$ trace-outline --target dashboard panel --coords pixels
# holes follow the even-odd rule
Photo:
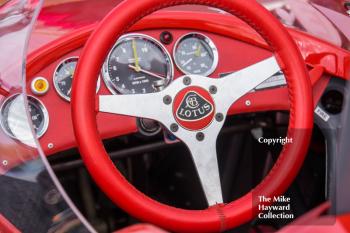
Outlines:
[[[215,57],[217,64],[214,64],[214,68],[210,67],[211,77],[218,78],[225,74],[230,73],[248,66],[271,56],[271,52],[265,49],[254,46],[250,44],[212,33],[201,31],[171,29],[167,28],[162,30],[141,30],[128,35],[130,40],[130,35],[141,35],[155,43],[159,43],[158,47],[165,50],[165,60],[169,59],[165,65],[173,69],[164,71],[166,73],[170,73],[169,82],[188,73],[174,63],[174,57],[176,46],[190,35],[197,40],[199,34],[207,40],[211,47],[205,47],[208,45],[204,44],[202,53],[209,53],[208,48],[212,48],[215,46]],[[47,131],[39,140],[47,155],[71,148],[76,146],[75,142],[73,129],[71,121],[71,111],[67,96],[63,94],[67,89],[58,86],[55,77],[58,75],[60,66],[68,65],[65,76],[61,75],[61,81],[68,77],[69,82],[74,71],[69,66],[69,62],[72,62],[72,58],[77,59],[82,51],[84,43],[77,49],[71,50],[51,63],[46,65],[43,69],[30,76],[27,81],[30,84],[37,77],[44,77],[49,83],[50,89],[45,95],[35,95],[30,88],[28,93],[37,97],[43,104],[49,113],[50,121]],[[98,128],[102,138],[108,138],[132,133],[138,131],[136,119],[132,117],[120,116],[102,113],[97,113]],[[123,94],[116,88],[111,87],[110,83],[104,79],[101,83],[97,93],[98,95]],[[167,44],[161,42],[161,34],[169,31],[172,37],[172,42]],[[129,46],[128,56],[133,57],[133,46],[131,42]],[[189,41],[190,50],[198,50],[197,45]],[[140,53],[145,48],[140,40]],[[134,60],[126,58],[126,62],[134,64]],[[132,94],[130,91],[124,91],[124,94]],[[101,72],[103,77],[104,70],[102,67]],[[210,58],[203,62],[210,62]],[[111,49],[111,54],[113,53],[113,49]],[[255,54],[251,57],[249,54]],[[197,37],[192,36],[197,34]]]
[[[164,38],[167,43],[162,43],[175,63],[173,55],[175,43],[187,34],[194,33],[200,33],[211,39],[217,48],[218,54],[218,65],[210,76],[214,78],[222,77],[252,64],[271,55],[268,45],[257,33],[240,20],[234,17],[215,13],[176,11],[161,11],[153,14],[139,21],[127,33],[141,33],[152,37],[160,41],[170,31],[173,37],[168,44],[168,36]],[[41,102],[47,111],[49,122],[46,132],[41,136],[39,140],[45,155],[50,155],[77,147],[75,140],[71,119],[71,112],[70,103],[59,95],[55,90],[53,79],[53,74],[61,62],[72,57],[79,57],[87,40],[98,24],[89,24],[89,25],[73,29],[66,34],[50,42],[46,40],[46,44],[35,50],[31,51],[27,58],[26,80],[27,93]],[[310,71],[310,76],[313,87],[315,105],[317,104],[325,90],[331,77],[336,77],[346,80],[350,80],[350,55],[347,51],[332,44],[295,29],[287,28],[299,48]],[[263,111],[289,111],[289,97],[283,74],[276,74],[272,79],[252,92],[247,94],[231,106],[229,114],[253,113]],[[139,131],[140,122],[135,118],[102,113],[97,113],[97,119],[98,129],[102,138],[106,139],[135,133]],[[1,105],[11,96],[22,92],[21,87],[10,87],[4,94],[7,98],[2,98]],[[0,127],[0,137],[10,145],[19,142],[9,137]],[[97,95],[107,95],[111,94],[101,77],[101,85]],[[29,153],[27,157],[12,160],[10,168],[32,158]],[[185,74],[174,63],[174,80]],[[23,150],[31,151],[33,147],[27,147],[24,142]],[[271,88],[276,86],[280,88]],[[48,85],[49,89],[45,90]]]
[[[187,34],[200,34],[210,39],[217,49],[218,63],[215,67],[215,59],[205,61],[204,65],[213,69],[202,67],[211,71],[210,77],[219,78],[248,66],[271,56],[266,43],[252,30],[235,18],[224,15],[188,12],[161,12],[145,18],[132,27],[129,32],[146,35],[161,42],[166,32],[170,32],[172,36],[171,40],[167,39],[162,45],[171,56],[173,64],[173,80],[183,75],[187,72],[181,65],[181,59],[174,59],[174,49]],[[39,139],[45,154],[49,155],[72,148],[76,146],[71,119],[70,104],[62,98],[54,89],[53,74],[60,63],[66,59],[73,57],[79,57],[89,36],[97,25],[93,25],[77,30],[49,44],[30,54],[28,59],[27,70],[28,93],[39,99],[47,109],[50,120],[46,133]],[[289,29],[308,65],[312,68],[322,64],[326,72],[345,79],[349,78],[346,62],[350,60],[347,52],[337,47],[301,32]],[[289,110],[288,93],[283,74],[277,74],[269,82],[261,86],[260,90],[248,94],[239,100],[231,108],[228,114],[246,113],[251,112],[273,110]],[[97,113],[97,121],[100,134],[103,139],[110,138],[133,133],[138,131],[138,125],[135,118],[101,113]],[[38,77],[43,77],[48,80],[50,88],[45,95],[34,95],[29,87],[32,81]],[[317,78],[314,84],[314,98],[316,103],[329,82],[329,75],[324,75],[321,79]],[[103,81],[97,95],[108,95],[112,93]],[[199,51],[196,45],[192,54],[197,57],[203,48]],[[333,50],[334,56],[330,57],[322,54]],[[324,72],[318,69],[315,73],[317,77]],[[270,88],[277,85],[281,88]],[[329,59],[337,60],[330,63]],[[183,62],[188,62],[189,58],[185,56],[187,60]]]

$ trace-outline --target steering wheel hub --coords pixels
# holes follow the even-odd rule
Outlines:
[[[213,99],[209,92],[203,88],[198,86],[191,86],[181,90],[176,96],[174,100],[173,107],[173,113],[174,117],[179,125],[184,128],[188,130],[194,131],[198,131],[203,129],[210,125],[213,120],[215,112],[215,104]]]

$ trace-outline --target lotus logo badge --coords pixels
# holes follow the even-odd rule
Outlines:
[[[180,120],[185,121],[197,121],[202,119],[206,117],[212,113],[214,108],[212,104],[202,96],[195,91],[190,91],[185,95],[178,108],[176,112],[176,115]]]
[[[196,94],[191,94],[189,95],[188,95],[186,99],[186,103],[188,108],[195,109],[199,107],[199,102],[197,98],[198,95]]]

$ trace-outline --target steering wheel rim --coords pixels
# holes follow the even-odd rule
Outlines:
[[[302,57],[296,45],[284,27],[265,9],[253,0],[240,1],[232,0],[223,0],[219,2],[206,0],[126,0],[110,12],[99,25],[88,41],[80,57],[73,84],[72,93],[72,114],[74,130],[78,146],[84,162],[93,178],[101,188],[116,204],[135,217],[173,231],[182,232],[217,232],[227,230],[249,221],[257,212],[257,195],[263,195],[269,197],[281,194],[293,180],[302,164],[309,144],[313,123],[313,111],[311,87],[310,80]],[[222,9],[240,18],[254,28],[271,46],[286,77],[287,81],[291,109],[288,136],[293,138],[293,144],[286,144],[279,158],[270,172],[258,186],[242,197],[226,205],[222,204],[213,206],[205,210],[196,211],[179,209],[162,204],[149,198],[134,188],[115,167],[105,150],[98,133],[96,122],[96,105],[100,105],[95,99],[95,87],[101,67],[109,51],[117,39],[131,27],[137,21],[155,11],[168,7],[183,4],[196,4],[205,5]]]

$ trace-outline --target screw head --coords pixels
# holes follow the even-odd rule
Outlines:
[[[217,113],[215,116],[216,121],[221,122],[223,121],[224,117],[225,116],[221,113]]]
[[[209,87],[209,92],[212,94],[216,94],[217,92],[217,87],[213,85]]]
[[[251,101],[250,100],[246,100],[245,103],[246,106],[250,106],[251,105]]]
[[[176,123],[172,123],[174,124],[171,124],[170,129],[172,132],[177,132],[179,128],[179,127]]]
[[[61,199],[61,194],[55,189],[51,189],[53,190],[47,191],[49,192],[45,194],[44,199],[47,204],[52,205],[56,205]]]
[[[206,138],[205,137],[204,133],[200,132],[196,134],[196,138],[198,141],[202,141]]]
[[[184,85],[188,86],[189,85],[191,84],[191,78],[189,77],[185,77],[183,80]]]
[[[8,161],[7,160],[3,160],[2,163],[5,167],[6,166],[8,165]]]
[[[171,96],[167,95],[165,96],[164,96],[163,100],[164,104],[168,105],[172,103],[172,99]]]

